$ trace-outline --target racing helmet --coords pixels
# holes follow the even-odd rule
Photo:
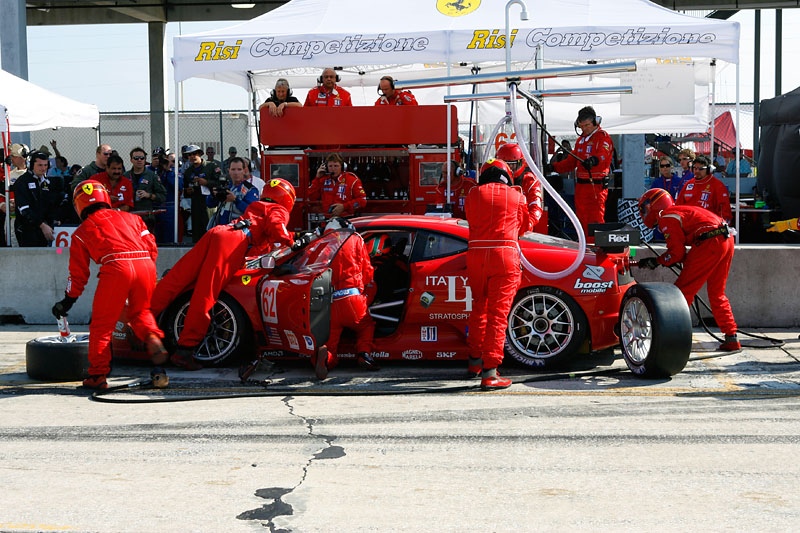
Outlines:
[[[260,199],[263,201],[275,203],[281,205],[291,212],[296,200],[296,192],[291,183],[284,179],[280,178],[273,178],[268,181],[263,188]]]
[[[513,173],[513,177],[516,178],[523,174],[525,167],[525,162],[524,155],[520,146],[516,143],[505,143],[499,147],[496,153],[496,158],[505,161]]]
[[[350,221],[342,217],[333,217],[325,223],[324,228],[324,233],[331,231],[347,229],[348,230],[354,230],[354,226],[350,222]]]
[[[653,188],[645,192],[639,200],[638,204],[640,214],[645,225],[649,228],[653,228],[656,226],[658,217],[663,210],[673,206],[674,204],[672,196],[666,190],[658,188]]]
[[[365,243],[368,253],[370,257],[379,257],[388,254],[392,248],[392,242],[390,236],[386,234],[376,234],[368,237]]]
[[[87,208],[97,205],[104,205],[108,208],[111,208],[111,200],[108,192],[105,186],[98,181],[89,179],[81,182],[75,187],[73,195],[73,204],[77,213],[83,221],[85,218],[84,213]]]
[[[490,158],[481,166],[478,182],[480,185],[493,182],[498,183],[502,183],[507,185],[511,185],[512,178],[513,174],[507,163],[503,160]]]

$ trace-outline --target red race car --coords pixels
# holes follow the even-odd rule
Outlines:
[[[506,346],[507,356],[529,367],[552,368],[575,355],[620,346],[626,363],[633,372],[644,377],[667,377],[683,370],[691,350],[691,324],[688,307],[678,289],[667,283],[636,284],[631,274],[628,249],[612,238],[612,248],[590,247],[577,269],[558,279],[544,279],[523,268],[523,280],[510,312]],[[377,324],[373,357],[379,360],[467,360],[467,321],[473,301],[465,262],[469,229],[465,220],[427,216],[389,215],[357,218],[351,221],[377,255],[373,257],[377,290],[369,309]],[[197,358],[208,365],[264,359],[310,356],[328,337],[331,294],[329,263],[350,233],[342,231],[321,236],[296,253],[285,248],[249,261],[224,290],[212,312],[213,320]],[[572,264],[579,252],[576,242],[530,232],[520,239],[520,248],[527,261],[545,272],[558,272]],[[180,332],[190,296],[188,292],[172,303],[160,318],[160,324],[172,345]],[[116,358],[147,358],[141,346],[132,336],[122,320],[112,347]],[[354,348],[340,347],[340,358],[355,357]]]

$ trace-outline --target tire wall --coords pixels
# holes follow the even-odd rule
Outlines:
[[[0,278],[0,321],[5,317],[21,317],[26,324],[51,324],[55,327],[55,320],[50,311],[54,303],[63,298],[68,275],[69,250],[65,248],[0,248],[0,270],[3,274]],[[68,319],[71,324],[79,325],[88,323],[90,317],[92,300],[96,289],[98,266],[92,263],[90,279],[83,294],[78,300],[70,312]],[[159,250],[157,269],[159,275],[175,264],[189,248],[164,248]]]

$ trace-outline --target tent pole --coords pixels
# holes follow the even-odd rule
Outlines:
[[[735,217],[736,227],[740,229],[740,178],[740,120],[740,66],[737,61],[736,68],[736,96],[735,111],[736,115],[735,120],[736,127],[735,138],[736,145],[735,150],[735,155],[736,159],[735,166],[736,171],[735,188]],[[739,245],[740,239],[740,231],[737,231],[735,237],[735,243]]]
[[[178,245],[178,220],[180,208],[179,189],[180,177],[179,173],[183,155],[179,148],[179,110],[182,105],[181,91],[182,87],[182,82],[176,82],[175,87],[175,106],[174,144],[173,144],[176,155],[176,163],[174,171],[175,177],[174,183],[175,183],[173,198],[175,203],[173,217],[173,240]]]

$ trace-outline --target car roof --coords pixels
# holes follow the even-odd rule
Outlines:
[[[469,229],[467,223],[461,219],[447,217],[424,215],[380,215],[376,216],[360,217],[350,220],[359,232],[371,230],[399,229],[412,230],[426,230],[444,232],[467,239],[469,234]]]

